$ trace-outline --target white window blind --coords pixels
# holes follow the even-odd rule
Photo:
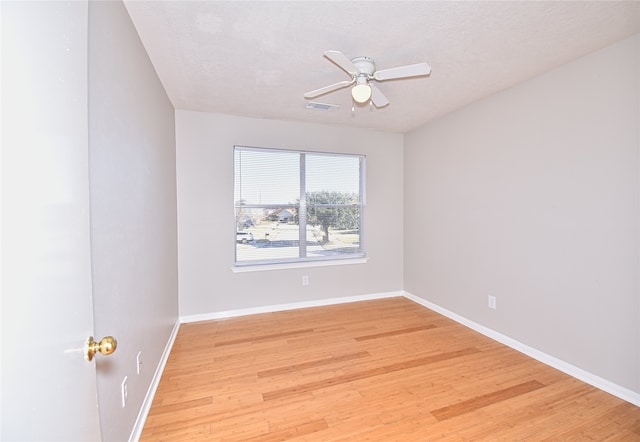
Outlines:
[[[363,238],[364,180],[365,157],[361,155],[310,152],[235,146],[234,151],[234,189],[236,236],[235,261],[237,266],[339,259],[364,257]]]

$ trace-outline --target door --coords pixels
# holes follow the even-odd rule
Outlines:
[[[1,170],[2,243],[1,410],[0,440],[66,440],[91,441],[100,439],[96,385],[95,361],[90,363],[83,358],[83,344],[93,330],[93,317],[90,255],[87,98],[87,2],[4,2],[0,4],[2,32],[2,141]]]

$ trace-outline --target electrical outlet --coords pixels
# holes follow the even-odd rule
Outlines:
[[[136,368],[138,376],[141,372],[142,368],[142,361],[141,352],[140,350],[137,354],[136,359]]]
[[[309,285],[309,276],[305,275],[303,276],[302,277],[302,285],[305,286]]]
[[[121,389],[122,407],[124,408],[126,405],[126,403],[128,395],[128,388],[127,381],[128,377],[126,376],[125,376],[121,384]]]
[[[491,295],[488,295],[488,307],[495,310],[496,308],[496,297]]]

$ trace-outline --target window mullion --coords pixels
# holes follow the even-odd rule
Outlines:
[[[306,157],[304,153],[300,153],[300,201],[298,210],[299,226],[299,258],[306,258],[307,254],[307,216],[306,193]]]

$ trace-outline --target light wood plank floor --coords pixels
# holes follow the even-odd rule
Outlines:
[[[540,440],[564,441],[569,440],[640,440],[640,409],[491,340],[405,298],[386,299],[196,323],[182,325],[159,386],[142,435],[141,441],[211,440],[216,441],[376,441],[501,440],[507,441]]]

